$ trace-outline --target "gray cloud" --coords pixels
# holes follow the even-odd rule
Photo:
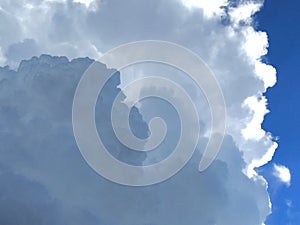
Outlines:
[[[206,138],[202,137],[196,154],[188,165],[174,177],[163,183],[153,186],[141,188],[125,187],[109,182],[92,171],[87,165],[80,154],[72,134],[71,117],[72,98],[80,75],[92,61],[88,59],[77,59],[70,62],[64,57],[51,57],[45,55],[41,57],[22,62],[17,73],[4,69],[1,74],[1,127],[6,129],[1,131],[1,163],[27,179],[36,180],[32,184],[10,184],[20,188],[21,195],[28,195],[26,204],[32,208],[34,204],[29,199],[36,199],[46,210],[34,211],[37,219],[28,217],[34,221],[44,217],[51,218],[53,212],[59,212],[63,220],[58,219],[51,224],[58,224],[65,219],[70,224],[73,208],[84,209],[88,214],[79,212],[75,214],[81,216],[77,221],[92,224],[109,224],[108,220],[113,224],[180,224],[184,223],[193,224],[261,224],[269,212],[268,197],[264,181],[258,177],[254,180],[248,178],[242,171],[245,164],[240,153],[229,136],[225,139],[220,156],[206,172],[199,173],[197,169],[201,153],[206,142]],[[105,122],[101,128],[106,132],[107,143],[120,149],[116,156],[124,161],[132,159],[132,155],[120,152],[129,151],[119,146]],[[110,104],[111,100],[120,90],[115,87],[120,83],[117,75],[110,83],[107,94],[100,98],[100,103]],[[26,189],[37,186],[48,187],[44,194],[33,191],[29,193],[22,191],[22,186]],[[133,128],[146,132],[148,127],[141,128],[138,113],[133,118]],[[100,121],[107,121],[108,114],[104,110],[100,115]],[[48,194],[57,200],[48,204]],[[1,193],[4,197],[9,195],[7,188]],[[13,204],[13,200],[8,200],[9,204]],[[167,113],[168,109],[162,114]]]

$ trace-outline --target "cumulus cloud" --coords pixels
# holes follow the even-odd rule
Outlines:
[[[154,186],[137,188],[121,186],[110,182],[100,177],[91,170],[81,157],[72,134],[71,115],[72,100],[78,80],[85,69],[93,62],[89,59],[77,59],[70,62],[64,57],[51,57],[43,54],[43,56],[22,62],[17,72],[4,68],[1,72],[1,118],[0,123],[2,128],[1,133],[1,163],[26,179],[36,181],[36,185],[48,187],[44,194],[53,196],[61,207],[51,206],[45,213],[50,217],[53,210],[59,211],[62,215],[54,224],[58,224],[72,216],[73,208],[86,212],[80,221],[94,221],[99,224],[161,224],[170,223],[179,225],[184,223],[193,224],[261,224],[269,212],[269,202],[265,181],[259,177],[250,180],[241,170],[246,166],[244,161],[232,138],[228,135],[223,144],[221,153],[218,158],[209,169],[202,173],[197,170],[202,151],[207,141],[205,137],[201,138],[196,153],[189,164],[179,173],[168,181]],[[116,87],[121,83],[118,72],[110,81],[100,96],[96,113],[96,119],[100,135],[115,157],[129,163],[137,163],[145,161],[146,155],[133,153],[117,142],[111,127],[109,110],[115,95],[122,91]],[[131,117],[131,122],[134,133],[138,133],[140,137],[146,137],[148,129],[137,110],[133,110]],[[158,105],[150,111],[164,117],[170,117],[168,108],[162,108]],[[47,204],[48,200],[32,193],[32,198],[37,198],[41,205]],[[10,190],[5,189],[1,194],[5,198]],[[38,218],[42,217],[42,212],[37,212]],[[28,198],[25,204],[31,206]],[[171,134],[175,131],[170,126]],[[25,184],[19,184],[20,189]],[[36,219],[32,218],[33,224]],[[242,216],[232,216],[237,214]]]
[[[290,186],[291,182],[291,177],[290,170],[286,167],[282,165],[274,164],[273,167],[273,174],[279,181],[283,183],[287,186]]]
[[[261,225],[270,211],[270,205],[266,181],[255,172],[255,168],[265,164],[270,161],[277,146],[270,134],[260,127],[264,117],[268,111],[264,92],[276,83],[276,71],[273,67],[262,62],[261,57],[267,53],[268,42],[266,33],[256,30],[252,25],[252,15],[260,9],[263,1],[241,1],[234,4],[230,1],[216,0],[212,4],[196,3],[196,1],[163,0],[143,1],[138,0],[72,1],[49,1],[5,0],[0,2],[0,61],[18,69],[14,72],[6,67],[0,69],[0,113],[1,163],[13,171],[47,188],[48,194],[52,196],[68,211],[77,208],[84,209],[94,222],[117,225],[202,224]],[[89,59],[77,59],[70,61],[65,57],[52,57],[45,55],[23,62],[18,66],[20,60],[44,53],[66,56],[72,58],[80,56],[96,58],[109,49],[123,43],[145,39],[160,39],[177,43],[189,48],[195,52],[210,66],[220,83],[227,105],[227,124],[226,137],[219,156],[207,171],[199,173],[197,169],[201,154],[207,141],[207,135],[203,132],[197,150],[191,161],[183,170],[170,180],[152,187],[134,188],[118,186],[96,175],[85,163],[78,150],[72,133],[71,108],[75,88],[84,70],[93,62]],[[114,156],[125,161],[147,161],[147,155],[132,153],[114,139],[110,130],[105,129],[109,123],[108,111],[100,112],[97,116],[99,132],[106,136],[107,144],[116,146]],[[135,108],[133,118],[133,132],[144,138],[148,131],[139,111]],[[107,102],[122,90],[117,87],[124,82],[121,71],[121,78],[117,75],[108,88]],[[146,108],[146,102],[139,110],[145,113],[145,118],[160,112],[162,116],[168,115],[170,109],[156,106]],[[198,91],[192,86],[189,91],[200,111],[206,107]],[[209,123],[206,119],[207,112],[203,111],[202,123],[203,127],[209,127]],[[190,85],[185,79],[178,79],[179,83],[186,87]],[[58,208],[64,215],[70,215]],[[49,201],[41,197],[41,202]],[[0,194],[7,195],[7,190]],[[133,74],[140,71],[134,70]]]

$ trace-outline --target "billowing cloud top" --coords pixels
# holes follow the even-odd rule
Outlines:
[[[200,224],[262,225],[270,210],[270,205],[266,181],[253,170],[268,162],[272,157],[277,146],[273,141],[272,136],[260,127],[264,117],[268,111],[266,107],[267,101],[263,93],[276,82],[275,69],[261,61],[261,57],[267,53],[268,42],[266,33],[256,30],[252,23],[252,15],[260,9],[262,1],[236,1],[214,0],[207,4],[194,1],[164,0],[143,1],[139,0],[119,1],[115,0],[93,1],[49,1],[5,0],[0,2],[0,60],[3,66],[7,64],[17,69],[13,71],[6,67],[0,70],[0,96],[1,180],[1,194],[5,201],[1,203],[0,220],[3,224],[103,224],[121,225]],[[203,146],[207,141],[205,132],[201,137],[196,154],[184,169],[168,181],[151,187],[135,188],[124,187],[107,181],[97,175],[86,165],[77,148],[72,132],[71,109],[74,92],[81,75],[93,61],[87,58],[74,59],[70,61],[65,57],[52,57],[44,55],[19,63],[22,59],[27,59],[44,53],[75,58],[80,56],[97,58],[111,48],[124,43],[144,39],[156,39],[170,41],[186,46],[198,54],[210,66],[220,83],[227,105],[227,124],[226,137],[217,160],[203,173],[198,173],[197,168]],[[147,135],[148,129],[136,107],[132,115],[133,131],[142,137]],[[118,87],[120,80],[118,72],[108,86],[109,92],[106,99],[110,99],[122,91]],[[107,136],[107,144],[115,140],[105,131],[106,125],[107,113],[100,111],[98,120]],[[130,155],[124,154],[125,149],[117,144],[119,150],[113,153],[121,159],[130,161]],[[147,156],[141,155],[136,159],[143,161]],[[18,210],[18,217],[15,210],[22,207],[27,210]],[[204,126],[210,124],[203,119]],[[199,108],[204,107],[199,103]]]

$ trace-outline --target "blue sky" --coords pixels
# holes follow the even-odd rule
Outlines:
[[[278,82],[274,87],[268,90],[267,94],[269,105],[271,111],[266,117],[263,125],[266,129],[271,131],[274,135],[279,137],[279,147],[275,154],[272,162],[285,165],[290,169],[292,176],[291,186],[287,188],[284,186],[277,188],[272,187],[272,182],[270,185],[271,196],[274,201],[273,206],[274,213],[269,218],[267,224],[278,224],[282,225],[291,224],[299,224],[300,220],[300,196],[299,192],[300,180],[299,172],[300,170],[299,159],[300,141],[299,137],[300,119],[299,115],[300,105],[300,93],[299,89],[300,75],[300,23],[299,14],[300,2],[291,0],[285,1],[274,1],[266,0],[264,7],[257,15],[258,25],[259,28],[268,32],[269,38],[269,52],[266,60],[275,66],[277,70],[277,76]],[[292,201],[292,206],[289,210],[285,202],[288,200]],[[269,170],[272,164],[265,166],[265,170]]]

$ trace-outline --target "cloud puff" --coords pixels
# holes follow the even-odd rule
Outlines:
[[[273,167],[273,174],[279,181],[283,183],[287,186],[290,186],[291,182],[291,176],[290,172],[288,168],[282,165],[280,165],[274,164]]]
[[[271,135],[261,128],[262,119],[268,111],[266,107],[267,101],[263,93],[276,82],[276,72],[273,67],[262,62],[261,57],[267,53],[268,42],[266,33],[258,31],[252,26],[252,16],[262,5],[262,1],[243,1],[236,3],[216,0],[211,4],[196,4],[192,1],[186,2],[170,0],[163,1],[159,0],[147,1],[134,0],[124,1],[95,1],[84,4],[80,1],[49,1],[5,0],[0,2],[0,48],[0,61],[15,67],[17,71],[1,68],[0,73],[0,85],[1,163],[28,179],[34,180],[43,186],[67,209],[78,208],[86,210],[90,215],[96,215],[107,224],[125,225],[194,224],[230,224],[261,225],[270,211],[270,207],[266,181],[253,170],[270,161],[277,146]],[[189,48],[198,54],[213,70],[221,85],[227,105],[227,123],[226,138],[219,157],[205,173],[198,173],[197,168],[201,153],[207,141],[205,133],[201,137],[197,152],[189,164],[178,174],[168,181],[153,187],[132,189],[113,184],[96,175],[85,163],[78,150],[72,133],[71,108],[75,88],[83,72],[93,62],[88,59],[77,59],[70,61],[65,57],[52,57],[45,55],[33,58],[18,65],[21,59],[44,53],[67,56],[71,58],[82,56],[96,58],[108,49],[130,41],[138,41],[144,39],[160,39],[175,42]],[[112,153],[118,158],[126,161],[132,159],[143,161],[146,155],[135,156],[126,153],[128,149],[122,147],[116,142],[117,151]],[[146,136],[147,129],[137,109],[133,117],[140,130],[134,132]],[[110,98],[121,91],[117,87],[120,83],[120,78],[116,76],[110,85]],[[200,111],[206,107],[199,97],[199,92],[192,87],[190,91]],[[109,119],[103,111],[98,118],[100,123]],[[209,127],[205,112],[202,118],[203,126]],[[178,81],[186,88],[189,84],[183,79]],[[110,137],[107,132],[108,144],[115,143]],[[160,111],[160,107],[153,107],[152,112]],[[162,115],[169,110],[162,108]]]
[[[108,221],[104,224],[128,224],[132,225],[149,224],[161,224],[170,223],[179,225],[185,222],[191,224],[213,224],[217,223],[228,224],[261,224],[269,212],[269,201],[265,181],[257,175],[254,179],[250,179],[241,171],[246,165],[232,138],[228,134],[223,144],[221,153],[209,169],[202,173],[197,170],[202,151],[207,141],[204,135],[200,141],[196,153],[189,164],[179,173],[171,179],[163,183],[151,187],[135,188],[121,186],[107,181],[93,172],[82,159],[72,134],[71,115],[72,100],[77,83],[82,73],[92,61],[88,59],[77,59],[70,62],[64,57],[52,57],[45,55],[22,62],[17,73],[6,68],[1,71],[1,118],[0,123],[2,128],[1,133],[1,163],[27,179],[34,180],[40,185],[45,186],[49,192],[44,194],[53,196],[66,211],[57,206],[53,208],[62,214],[63,218],[67,218],[74,207],[85,211],[90,217],[82,220]],[[99,126],[99,133],[112,150],[117,149],[111,153],[119,159],[131,163],[145,160],[145,155],[136,155],[129,152],[116,141],[109,124],[110,118],[109,108],[115,95],[121,91],[117,87],[120,81],[117,73],[99,98],[99,106],[96,119]],[[140,137],[147,135],[147,127],[142,121],[138,111],[134,110],[131,118],[131,122],[134,133],[139,133]],[[44,199],[32,192],[32,198],[37,198],[40,204],[46,204]],[[162,114],[166,113],[169,109],[156,108]],[[8,192],[2,191],[2,197],[8,196]],[[58,218],[57,225],[63,219]],[[47,215],[51,213],[50,208]]]

